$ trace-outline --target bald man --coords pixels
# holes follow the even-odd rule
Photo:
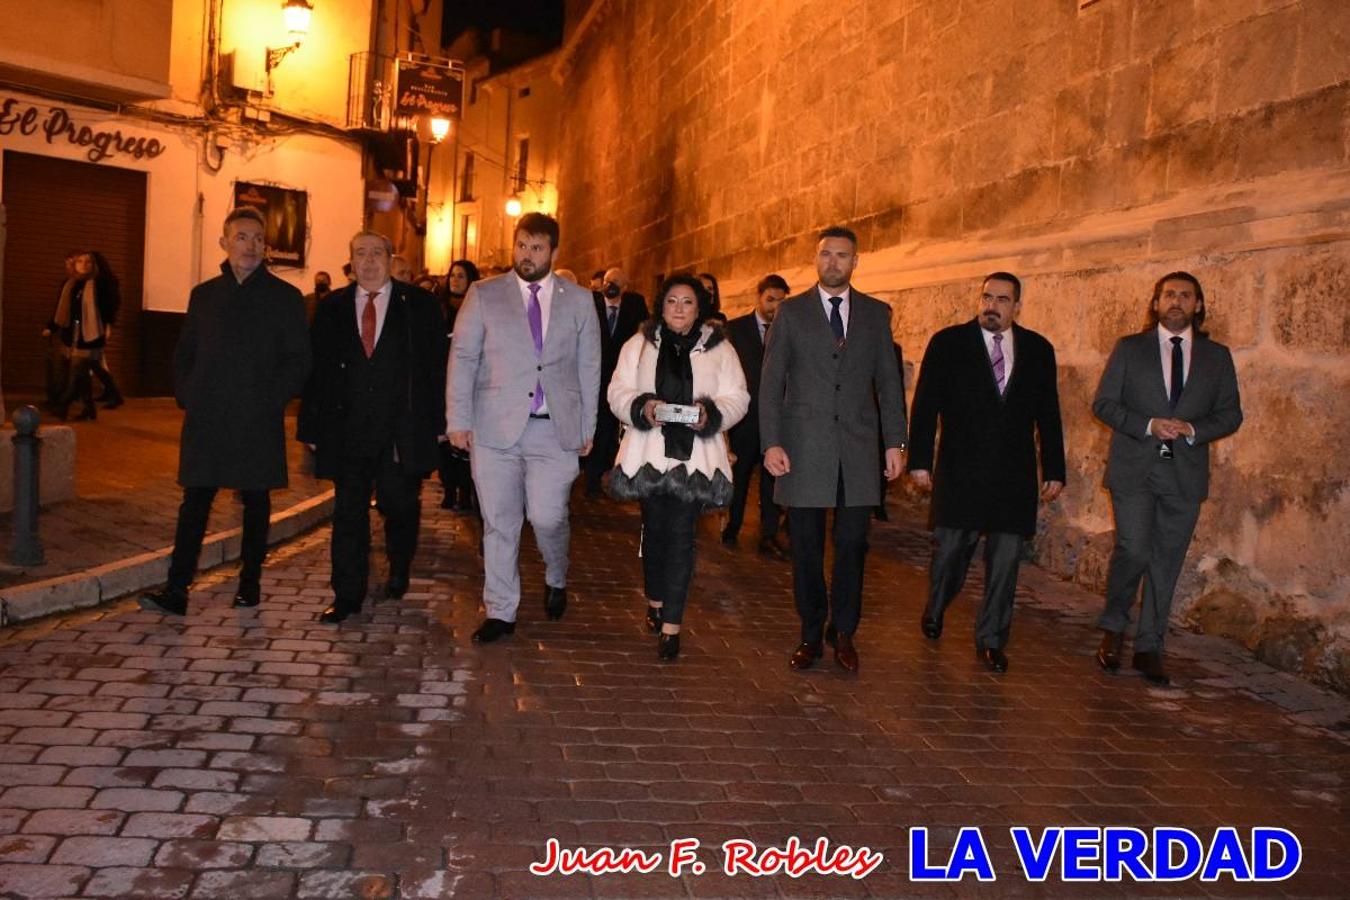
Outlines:
[[[618,422],[604,400],[622,345],[636,333],[639,326],[647,317],[647,305],[642,295],[628,290],[629,279],[622,269],[614,267],[605,271],[600,290],[594,292],[594,302],[600,326],[602,356],[599,405],[594,450],[584,460],[587,496],[594,499],[601,496],[601,477],[613,466],[618,446]]]

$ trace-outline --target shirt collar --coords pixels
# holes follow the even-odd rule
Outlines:
[[[550,292],[552,285],[553,274],[551,270],[548,275],[536,282],[540,286],[539,295],[542,298],[552,295]],[[523,296],[528,295],[530,282],[526,281],[513,271],[513,277],[518,281],[519,289]]]
[[[818,283],[818,291],[821,301],[825,303],[830,303],[832,295],[828,293],[824,286]],[[837,295],[843,303],[849,302],[851,295],[851,285],[847,285],[843,291]]]
[[[771,324],[762,318],[760,313],[757,309],[754,313],[755,319],[761,331]]]
[[[1178,335],[1175,335],[1160,323],[1157,326],[1158,339],[1160,344],[1170,345],[1172,337],[1177,336],[1181,337],[1183,345],[1191,343],[1193,339],[1193,329],[1190,325],[1182,332]]]
[[[387,279],[383,285],[377,290],[378,296],[387,300],[391,296],[392,280]],[[358,283],[356,293],[358,299],[365,299],[369,297],[372,292],[369,292]]]

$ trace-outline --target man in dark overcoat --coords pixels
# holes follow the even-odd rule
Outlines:
[[[593,451],[581,462],[585,475],[587,496],[593,498],[601,497],[601,479],[613,467],[619,444],[620,423],[610,410],[605,398],[622,347],[637,331],[640,325],[649,317],[646,302],[641,294],[628,290],[628,276],[620,269],[614,266],[604,273],[601,289],[593,292],[596,313],[600,327],[601,351],[601,371],[596,431]]]
[[[361,231],[350,241],[351,263],[357,281],[329,295],[320,303],[310,332],[315,366],[304,393],[296,436],[313,448],[315,475],[335,482],[335,504],[331,543],[333,603],[319,616],[322,623],[339,623],[361,610],[368,589],[370,540],[369,505],[373,490],[383,517],[388,573],[384,596],[397,600],[406,592],[419,533],[421,481],[439,464],[438,440],[445,434],[445,383],[448,354],[447,333],[438,301],[430,292],[391,278],[392,244],[379,232]]]
[[[816,260],[819,283],[781,305],[769,330],[759,394],[761,441],[765,449],[764,466],[776,479],[775,502],[787,508],[794,573],[794,593],[801,624],[801,642],[788,661],[794,671],[810,667],[822,654],[824,640],[833,643],[836,663],[847,672],[856,672],[860,662],[852,639],[859,622],[868,526],[873,508],[881,501],[877,474],[884,456],[886,477],[892,481],[901,473],[906,424],[901,379],[895,363],[888,304],[851,289],[850,278],[859,260],[856,234],[838,225],[820,232]],[[828,600],[824,571],[826,511],[833,509],[834,569]]]
[[[311,361],[301,291],[271,274],[265,264],[264,217],[252,207],[237,207],[226,216],[221,244],[227,255],[220,275],[194,287],[173,361],[176,403],[185,411],[180,448],[179,483],[184,488],[166,587],[141,596],[141,607],[178,616],[186,613],[188,588],[194,576],[214,496],[220,488],[238,490],[243,503],[241,566],[234,607],[253,607],[261,601],[260,576],[266,551],[270,514],[270,490],[287,486],[287,464],[284,429],[284,408],[303,386]]]
[[[773,498],[774,478],[763,466],[763,448],[761,444],[758,397],[765,343],[775,316],[788,291],[787,281],[775,273],[762,278],[756,288],[757,301],[754,311],[730,321],[725,330],[738,355],[750,395],[750,407],[745,417],[728,431],[729,448],[736,458],[733,464],[733,496],[728,511],[728,521],[722,532],[722,544],[735,547],[742,523],[752,477],[757,478],[760,516],[759,555],[785,561],[791,555],[779,532],[781,511]]]
[[[1008,667],[1006,652],[1023,541],[1035,534],[1038,498],[1050,502],[1061,493],[1066,475],[1054,349],[1048,339],[1015,323],[1021,308],[1021,283],[1013,274],[997,271],[983,280],[977,318],[934,334],[924,355],[911,413],[911,441],[907,466],[913,483],[922,491],[933,491],[931,514],[934,546],[929,576],[929,597],[921,619],[921,631],[932,640],[941,636],[944,611],[962,587],[978,541],[985,535],[985,593],[975,628],[976,653],[988,669],[1002,674]],[[934,464],[938,422],[942,429]],[[1037,438],[1040,446],[1038,479]]]

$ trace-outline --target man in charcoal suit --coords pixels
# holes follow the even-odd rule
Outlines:
[[[602,476],[614,465],[619,442],[619,423],[604,399],[622,346],[648,317],[646,302],[641,294],[627,290],[628,278],[622,270],[616,267],[604,272],[601,289],[593,293],[596,314],[600,328],[601,352],[601,369],[594,448],[584,459],[587,497],[594,498],[600,497]]]

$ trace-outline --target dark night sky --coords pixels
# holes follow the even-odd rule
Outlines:
[[[443,37],[447,46],[467,28],[478,27],[485,29],[500,28],[552,37],[560,43],[563,29],[564,0],[444,0]]]

